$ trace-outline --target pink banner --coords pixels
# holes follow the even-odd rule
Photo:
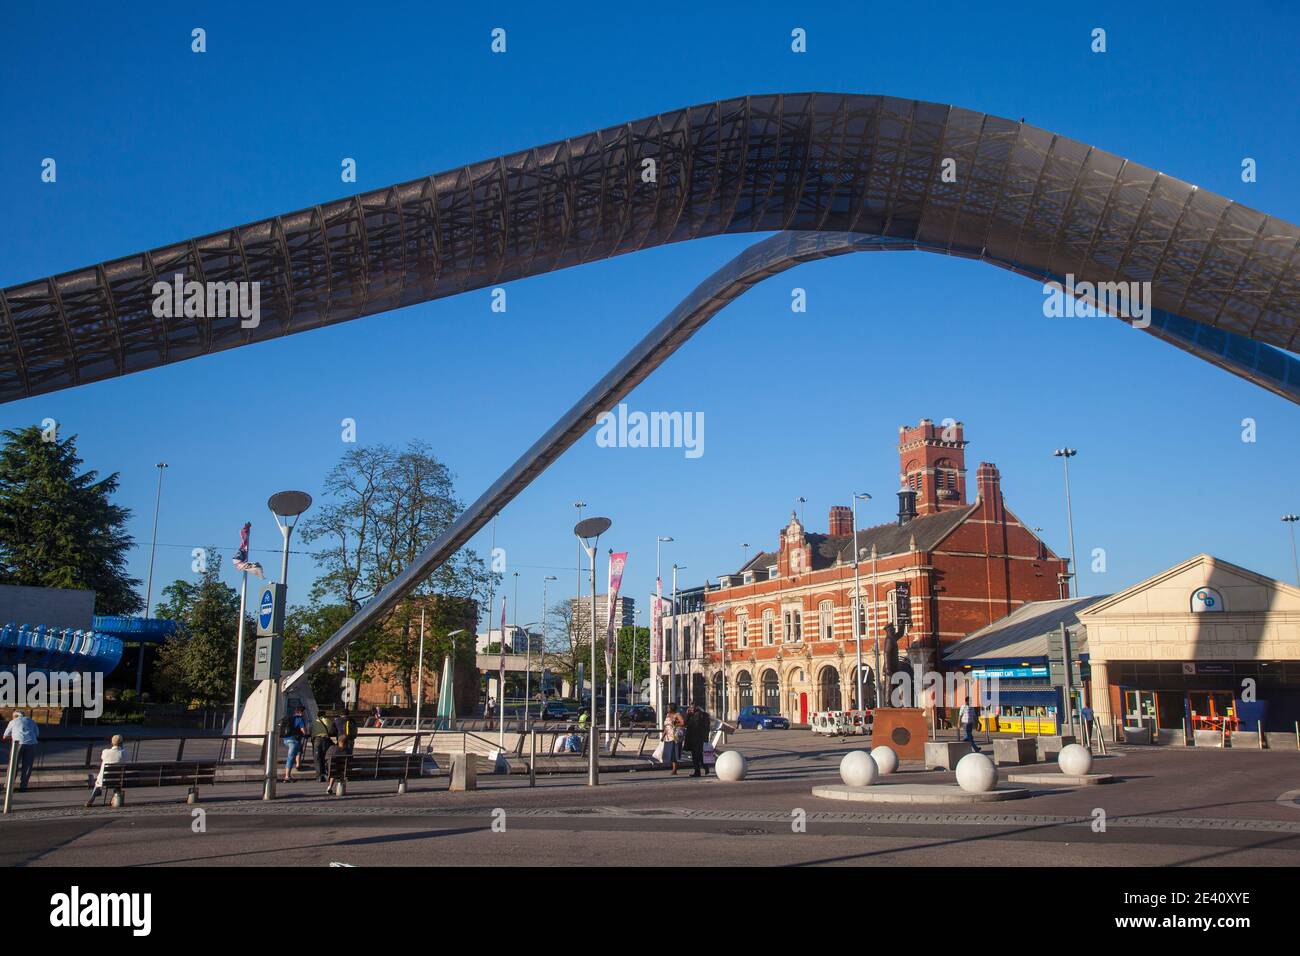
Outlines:
[[[651,663],[657,663],[661,661],[661,606],[662,602],[661,589],[661,581],[657,576],[656,583],[656,591],[652,602],[651,629]]]
[[[617,553],[611,552],[609,560],[607,598],[607,609],[608,607],[606,634],[605,653],[606,669],[607,673],[615,666],[612,657],[612,646],[614,641],[615,621],[617,601],[627,557],[627,552]]]

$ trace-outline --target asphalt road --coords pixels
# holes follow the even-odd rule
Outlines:
[[[750,776],[735,785],[658,771],[604,775],[600,788],[587,788],[584,776],[539,777],[536,789],[523,777],[480,777],[477,792],[449,793],[445,777],[419,781],[402,797],[389,784],[350,785],[347,798],[327,798],[315,781],[282,786],[275,804],[263,804],[257,786],[232,784],[206,789],[198,809],[184,804],[182,790],[133,791],[126,808],[84,810],[80,791],[46,791],[15,795],[15,812],[0,822],[0,863],[7,866],[268,865],[585,865],[617,864],[767,866],[802,865],[1049,865],[1053,866],[1206,865],[1300,866],[1300,753],[1125,749],[1095,766],[1120,778],[1116,784],[1053,791],[1039,786],[1028,799],[992,804],[917,806],[849,803],[812,797],[813,785],[838,782],[837,762],[856,742],[827,741],[804,731],[747,732],[730,742],[750,759]],[[899,780],[946,782],[953,775],[904,764]],[[1094,822],[1104,813],[1105,831],[1096,833]]]

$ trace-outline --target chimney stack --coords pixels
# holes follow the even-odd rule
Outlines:
[[[994,464],[982,461],[977,470],[977,477],[978,499],[990,509],[995,518],[1000,518],[1003,504],[1000,486],[1000,472]]]
[[[828,534],[833,537],[851,535],[853,531],[852,522],[852,511],[848,506],[837,505],[831,507],[829,515]]]
[[[917,516],[916,501],[916,492],[909,488],[905,487],[898,492],[899,503],[898,518],[899,526],[905,525]]]

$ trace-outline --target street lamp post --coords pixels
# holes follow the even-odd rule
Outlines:
[[[591,642],[590,657],[592,694],[589,709],[589,769],[588,786],[596,786],[600,783],[597,757],[598,747],[595,725],[596,652],[597,625],[596,620],[596,549],[599,537],[613,524],[610,519],[603,517],[593,517],[578,522],[573,529],[579,544],[587,553],[591,566]]]
[[[423,675],[426,609],[422,605],[421,610],[418,652],[416,705],[415,712],[415,723],[417,751],[418,747],[423,695]]]
[[[873,543],[871,551],[872,563],[872,601],[870,625],[873,647],[873,657],[875,664],[876,703],[879,707],[883,699],[884,689],[881,681],[880,666],[879,631],[877,617],[877,584],[878,576],[877,563],[878,553],[876,545]]]
[[[681,703],[681,694],[677,685],[676,650],[679,642],[680,632],[680,624],[678,619],[677,572],[686,568],[674,563],[672,567],[672,639],[670,643],[670,688],[672,699],[669,703]]]
[[[152,581],[156,549],[163,471],[170,466],[165,462],[158,462],[155,466],[158,470],[158,476],[150,558],[147,577],[146,598],[143,614],[143,619],[149,619],[152,593]],[[139,647],[135,688],[137,696],[141,693],[143,677],[145,652],[144,634],[142,632]]]
[[[673,536],[657,536],[656,543],[656,586],[655,599],[656,605],[652,612],[651,620],[652,630],[658,618],[660,633],[651,635],[652,647],[654,640],[662,638],[661,576],[661,544],[666,542],[670,543],[674,541]],[[652,671],[652,677],[654,681],[654,697],[656,713],[661,718],[664,711],[664,704],[661,677]],[[658,663],[662,664],[663,651],[661,645],[661,659]]]
[[[861,614],[860,603],[861,598],[859,565],[860,555],[858,544],[858,521],[856,512],[858,500],[871,501],[871,495],[867,493],[853,493],[853,552],[854,596],[852,604],[853,622],[853,633],[856,651],[856,665],[857,707],[865,710],[865,701],[862,668],[862,639],[860,618]]]
[[[1282,516],[1281,520],[1289,525],[1291,544],[1293,555],[1293,566],[1296,577],[1297,585],[1300,588],[1300,560],[1297,560],[1297,556],[1295,530],[1295,523],[1300,520],[1300,515],[1294,514],[1287,514]]]
[[[544,656],[548,638],[548,609],[547,605],[548,583],[558,579],[555,575],[544,577],[543,586],[543,593],[542,616],[541,620],[543,641],[542,652],[543,656],[542,665],[544,675]],[[525,713],[525,728],[529,727],[529,722],[531,718],[530,708],[531,700],[531,639],[526,636],[526,690]],[[545,700],[545,689],[543,685],[543,700]]]
[[[283,540],[281,575],[281,585],[287,587],[287,575],[290,541],[293,530],[299,518],[312,504],[312,496],[300,491],[283,491],[272,495],[268,501],[268,507],[275,519]],[[276,776],[275,772],[277,723],[280,704],[280,675],[276,673],[270,677],[268,698],[266,755],[265,766],[264,800],[273,800],[275,796]]]
[[[1068,460],[1078,454],[1077,450],[1066,447],[1056,449],[1053,453],[1054,457],[1059,457],[1063,459],[1068,532],[1071,557],[1071,573],[1070,582],[1072,586],[1072,593],[1074,597],[1078,597],[1078,567],[1076,557],[1073,531],[1071,498],[1069,483]]]

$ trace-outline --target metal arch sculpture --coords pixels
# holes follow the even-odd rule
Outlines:
[[[720,234],[785,230],[844,231],[917,243],[916,247],[986,261],[1040,280],[1071,275],[1088,282],[1150,281],[1154,306],[1181,337],[1213,352],[1234,353],[1223,332],[1284,349],[1295,349],[1300,325],[1300,228],[1117,156],[1031,126],[946,105],[874,95],[803,93],[730,99],[666,113],[0,291],[0,402],[41,394],[652,246]],[[177,274],[202,282],[261,282],[262,322],[246,330],[237,317],[156,318],[152,312],[154,283]],[[1270,349],[1250,358],[1264,373],[1258,382],[1294,400],[1300,380],[1275,378],[1294,372]],[[956,181],[946,183],[939,166],[948,158],[955,162]]]
[[[535,443],[406,568],[324,642],[281,684],[286,691],[322,666],[379,620],[385,613],[467,543],[480,529],[596,423],[601,412],[614,406],[644,380],[720,310],[759,283],[804,262],[857,252],[919,249],[915,242],[845,233],[783,232],[749,247],[701,283]],[[1285,356],[1288,371],[1300,380],[1300,362]],[[1202,347],[1192,340],[1176,344],[1196,353]]]
[[[872,249],[918,249],[979,259],[1043,281],[1071,275],[1084,282],[1151,282],[1154,320],[1149,332],[1299,402],[1300,363],[1271,347],[1294,348],[1300,328],[1300,229],[1087,145],[1030,126],[953,107],[888,97],[815,93],[746,97],[677,111],[0,291],[0,402],[40,394],[657,245],[727,233],[782,231],[742,253],[693,292],[407,568],[282,682],[287,689],[327,661],[471,538],[499,510],[717,311],[753,285],[806,259]],[[239,317],[159,319],[152,312],[154,284],[178,274],[191,281],[261,283],[266,309],[257,328],[241,328]],[[955,182],[939,175],[942,160],[954,160]]]

